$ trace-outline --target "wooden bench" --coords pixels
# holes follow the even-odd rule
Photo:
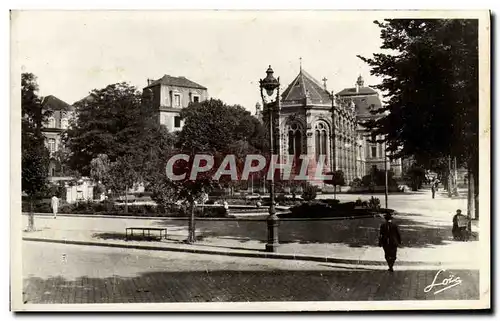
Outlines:
[[[160,239],[161,241],[162,237],[164,231],[164,235],[163,238],[167,239],[167,230],[166,228],[152,227],[130,227],[126,228],[126,240],[130,239],[128,238],[134,236],[133,232],[135,231],[133,230],[142,231],[142,237],[146,237],[146,231],[148,232],[147,235],[149,237],[151,237],[151,231],[159,231],[160,233]],[[130,235],[129,233],[130,230]]]

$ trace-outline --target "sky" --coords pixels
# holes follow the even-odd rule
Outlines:
[[[282,91],[288,86],[299,72],[301,56],[303,69],[318,80],[326,77],[328,90],[337,92],[347,87],[353,87],[358,76],[362,74],[366,85],[375,85],[381,81],[370,74],[370,68],[355,55],[370,57],[381,50],[380,29],[372,22],[376,17],[369,13],[346,14],[330,11],[283,11],[277,12],[247,11],[16,11],[11,16],[13,75],[18,67],[20,72],[30,72],[37,75],[41,96],[53,95],[71,104],[85,97],[93,89],[100,89],[109,84],[125,81],[141,89],[146,86],[148,78],[157,79],[166,74],[173,76],[183,76],[208,88],[209,97],[220,99],[229,104],[239,104],[253,112],[260,99],[258,80],[265,77],[268,65],[272,65],[276,77],[280,77]]]

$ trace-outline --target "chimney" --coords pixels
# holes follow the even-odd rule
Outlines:
[[[147,78],[147,83],[148,87],[152,82],[152,79]]]
[[[356,82],[356,93],[358,93],[360,88],[364,86],[364,81],[361,75],[360,74]]]

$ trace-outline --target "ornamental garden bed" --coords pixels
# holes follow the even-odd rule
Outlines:
[[[391,213],[392,215],[395,211],[391,209],[386,209],[374,206],[371,207],[359,202],[349,202],[341,203],[336,200],[326,200],[322,201],[317,201],[305,202],[299,205],[290,208],[290,213],[277,214],[281,218],[320,218],[343,217],[369,216],[373,215]]]

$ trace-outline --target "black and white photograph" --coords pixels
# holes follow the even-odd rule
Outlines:
[[[450,310],[491,308],[490,179],[491,108],[490,97],[490,11],[191,10],[72,10],[11,10],[10,15],[10,157],[11,311],[259,311]]]

